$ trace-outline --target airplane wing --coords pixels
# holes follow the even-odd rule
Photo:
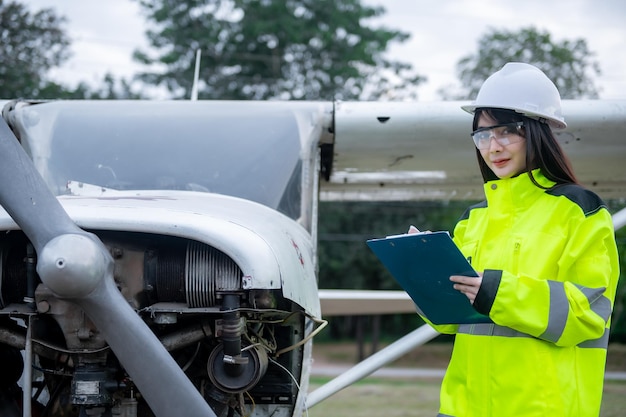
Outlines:
[[[470,138],[472,116],[459,108],[465,102],[449,101],[445,102],[338,102],[335,107],[335,137],[333,166],[329,181],[321,181],[321,199],[327,201],[476,200],[483,200],[482,178],[477,165],[473,143]],[[563,111],[569,128],[557,132],[557,138],[571,159],[576,173],[582,183],[605,199],[618,199],[626,196],[626,169],[623,162],[626,151],[626,100],[564,100]]]

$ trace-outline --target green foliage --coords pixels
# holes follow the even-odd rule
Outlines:
[[[86,99],[139,99],[143,98],[142,94],[134,92],[129,81],[123,78],[117,79],[111,74],[106,74],[103,79],[103,85],[98,89],[88,88],[85,84],[80,84],[74,93],[78,96],[79,95]],[[72,97],[76,99],[80,97]]]
[[[32,13],[24,5],[14,1],[5,3],[0,0],[0,98],[5,99],[23,98],[30,99],[133,99],[140,98],[140,95],[132,92],[129,82],[123,79],[117,80],[108,73],[104,78],[101,87],[94,89],[84,83],[80,83],[75,87],[69,87],[50,80],[48,75],[50,70],[63,64],[70,57],[69,48],[70,43],[64,27],[66,19],[56,15],[53,9],[44,9]]]
[[[457,74],[462,86],[461,90],[455,93],[448,89],[439,91],[445,98],[462,99],[471,99],[475,98],[483,82],[492,74],[508,62],[525,62],[539,67],[556,85],[564,99],[598,98],[598,92],[592,81],[591,76],[600,74],[599,64],[593,57],[584,39],[568,40],[559,43],[555,42],[547,31],[541,31],[533,27],[529,27],[516,31],[491,29],[479,39],[478,53],[467,55],[457,62]]]
[[[468,205],[467,202],[444,203],[440,202],[354,202],[336,203],[322,202],[319,207],[319,221],[318,232],[319,240],[320,288],[367,289],[398,289],[399,287],[365,244],[366,239],[407,232],[411,223],[422,230],[451,230]]]
[[[328,289],[401,290],[396,282],[368,248],[365,243],[367,239],[406,232],[411,224],[422,230],[452,230],[458,219],[469,204],[468,202],[341,202],[324,202],[319,205],[318,246],[319,270],[319,288]],[[386,315],[381,318],[381,337],[398,337],[424,323],[418,315]],[[325,333],[334,340],[353,337],[360,322],[352,317],[333,317]]]
[[[50,69],[60,65],[69,58],[69,40],[63,29],[65,19],[56,15],[52,9],[44,9],[34,13],[29,12],[24,5],[14,1],[0,2],[0,97],[4,98],[23,97],[32,98],[41,96],[43,92],[57,91],[57,85],[48,81],[46,75]]]
[[[159,54],[153,57],[143,51],[135,51],[135,60],[159,70],[139,74],[140,78],[146,83],[165,87],[177,97],[188,98],[192,89],[197,49],[202,51],[198,97],[208,99],[284,99],[329,100],[374,99],[393,90],[403,91],[424,81],[422,77],[412,74],[411,64],[386,60],[383,56],[390,42],[404,42],[410,35],[396,30],[370,28],[365,24],[367,20],[385,13],[383,8],[365,6],[358,0],[187,0],[174,2],[167,0],[138,0],[154,28],[146,33],[150,43]]]
[[[74,88],[62,85],[52,82],[47,82],[40,90],[27,97],[39,99],[89,99],[93,100],[100,99],[139,99],[143,96],[132,91],[130,84],[124,79],[117,80],[112,75],[108,74],[104,77],[102,86],[94,89],[85,83],[80,83]]]

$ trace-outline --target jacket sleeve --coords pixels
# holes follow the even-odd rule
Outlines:
[[[599,347],[606,346],[611,315],[619,272],[619,264],[611,215],[603,208],[583,219],[571,228],[571,234],[559,259],[554,259],[558,264],[558,274],[554,277],[544,277],[516,276],[507,271],[485,270],[482,284],[474,305],[478,311],[489,316],[496,323],[556,344],[560,346],[574,346],[585,342]]]

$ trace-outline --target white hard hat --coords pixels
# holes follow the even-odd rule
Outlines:
[[[539,69],[531,64],[513,62],[505,64],[503,68],[490,76],[482,85],[476,99],[469,105],[462,106],[463,110],[472,113],[478,108],[496,108],[513,110],[528,117],[544,121],[554,128],[561,129],[567,126],[562,115],[560,94],[554,83]]]

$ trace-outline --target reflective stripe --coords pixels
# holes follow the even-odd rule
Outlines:
[[[563,282],[547,281],[550,289],[550,300],[548,324],[546,330],[540,337],[540,338],[554,343],[559,340],[563,333],[567,322],[567,317],[569,310],[569,303],[565,291]]]
[[[458,332],[459,333],[474,335],[494,336],[513,337],[523,337],[532,338],[533,336],[515,330],[507,327],[491,323],[479,323],[475,324],[465,324],[459,325]]]
[[[498,336],[511,338],[515,337],[536,338],[528,334],[520,332],[510,328],[491,323],[480,323],[476,324],[465,324],[459,325],[457,333],[464,334],[482,336]],[[597,339],[585,341],[576,346],[580,348],[601,348],[606,349],[608,345],[609,335],[609,330],[605,329],[604,335]]]
[[[594,312],[604,319],[605,323],[610,318],[612,311],[611,303],[609,299],[604,295],[606,288],[592,288],[576,285],[580,290],[587,298],[591,308]]]
[[[547,330],[538,338],[555,343],[560,339],[565,329],[569,307],[568,300],[565,291],[565,285],[563,282],[547,281],[550,288],[550,309]],[[592,311],[600,316],[606,322],[609,318],[611,314],[611,304],[609,299],[603,296],[605,288],[591,288],[578,285],[575,285],[587,298],[589,304]]]
[[[607,349],[609,340],[609,333],[610,333],[609,329],[605,329],[604,335],[597,339],[584,341],[577,346],[580,348],[598,348]]]

